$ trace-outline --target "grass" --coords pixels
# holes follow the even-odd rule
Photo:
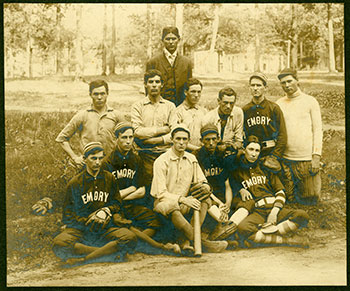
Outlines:
[[[5,110],[6,176],[7,251],[8,272],[21,271],[46,266],[57,261],[51,250],[52,238],[59,232],[61,224],[62,202],[68,180],[74,176],[74,170],[59,144],[55,142],[56,136],[72,117],[75,110],[79,108],[77,100],[71,111],[61,111],[60,105],[70,101],[68,94],[51,94],[51,97],[41,92],[27,92],[24,99],[22,92],[13,90],[6,92],[6,105],[24,102],[29,106],[35,101],[35,107],[45,103],[45,98],[54,98],[60,101],[55,109],[60,111],[45,112],[39,108],[33,112]],[[346,228],[345,155],[345,131],[324,130],[322,180],[322,194],[318,206],[308,207],[302,206],[310,215],[311,219],[308,230],[302,231],[312,238],[314,229],[323,229],[344,234]],[[321,106],[323,122],[329,124],[344,124],[345,116],[345,99],[344,88],[340,87],[324,85],[316,85],[305,83],[303,89],[317,98]],[[216,106],[215,100],[219,89],[223,87],[223,81],[205,80],[202,100],[202,104],[209,109]],[[53,197],[55,201],[55,212],[44,217],[38,217],[31,214],[31,206],[39,199],[47,196]],[[122,114],[127,115],[132,103],[140,97],[134,85],[128,92],[123,92],[125,96],[134,96],[134,98],[121,97],[122,102],[115,98],[109,104],[118,109]],[[248,87],[245,81],[235,81],[234,86],[238,92],[238,105],[243,105],[249,101]],[[271,100],[275,100],[283,95],[277,82],[270,85],[268,95]],[[78,145],[77,137],[73,137],[72,141],[73,147]],[[133,82],[122,78],[121,82]],[[117,87],[111,94],[119,92]]]

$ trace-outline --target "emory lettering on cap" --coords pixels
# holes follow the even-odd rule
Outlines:
[[[243,187],[246,189],[254,185],[261,184],[265,184],[266,182],[266,176],[255,176],[253,177],[252,177],[243,181],[242,182]]]
[[[247,118],[247,123],[249,127],[251,127],[257,125],[269,125],[269,123],[271,120],[272,119],[266,116],[255,116],[257,117],[252,117],[248,119]]]
[[[102,201],[106,203],[109,195],[109,193],[101,191],[91,191],[82,195],[81,196],[82,199],[84,204],[86,204],[91,201],[91,202],[96,201]]]

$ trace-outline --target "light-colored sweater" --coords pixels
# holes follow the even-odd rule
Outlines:
[[[322,140],[323,136],[322,127],[322,122],[320,108],[318,101],[313,97],[302,92],[301,93],[300,89],[291,96],[282,97],[276,102],[280,107],[283,113],[285,121],[287,136],[287,144],[284,152],[283,157],[290,160],[301,161],[310,161],[313,154],[321,155],[322,151]]]

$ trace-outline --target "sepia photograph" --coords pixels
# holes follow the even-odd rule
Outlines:
[[[6,287],[226,286],[347,286],[345,100],[344,3],[187,3],[3,3],[5,167],[6,211]]]

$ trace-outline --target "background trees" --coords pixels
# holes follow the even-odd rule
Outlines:
[[[331,3],[276,4],[218,4],[196,3],[174,4],[82,4],[4,3],[5,77],[44,75],[73,75],[77,78],[85,74],[110,74],[130,71],[129,69],[136,66],[142,67],[148,58],[157,52],[161,46],[161,29],[166,25],[178,25],[182,31],[181,47],[185,55],[192,57],[194,52],[200,50],[208,50],[227,54],[243,52],[250,46],[255,46],[255,55],[258,61],[260,53],[268,53],[278,49],[284,52],[291,65],[299,69],[314,69],[322,62],[328,65],[329,71],[344,71],[344,19],[343,4]]]

